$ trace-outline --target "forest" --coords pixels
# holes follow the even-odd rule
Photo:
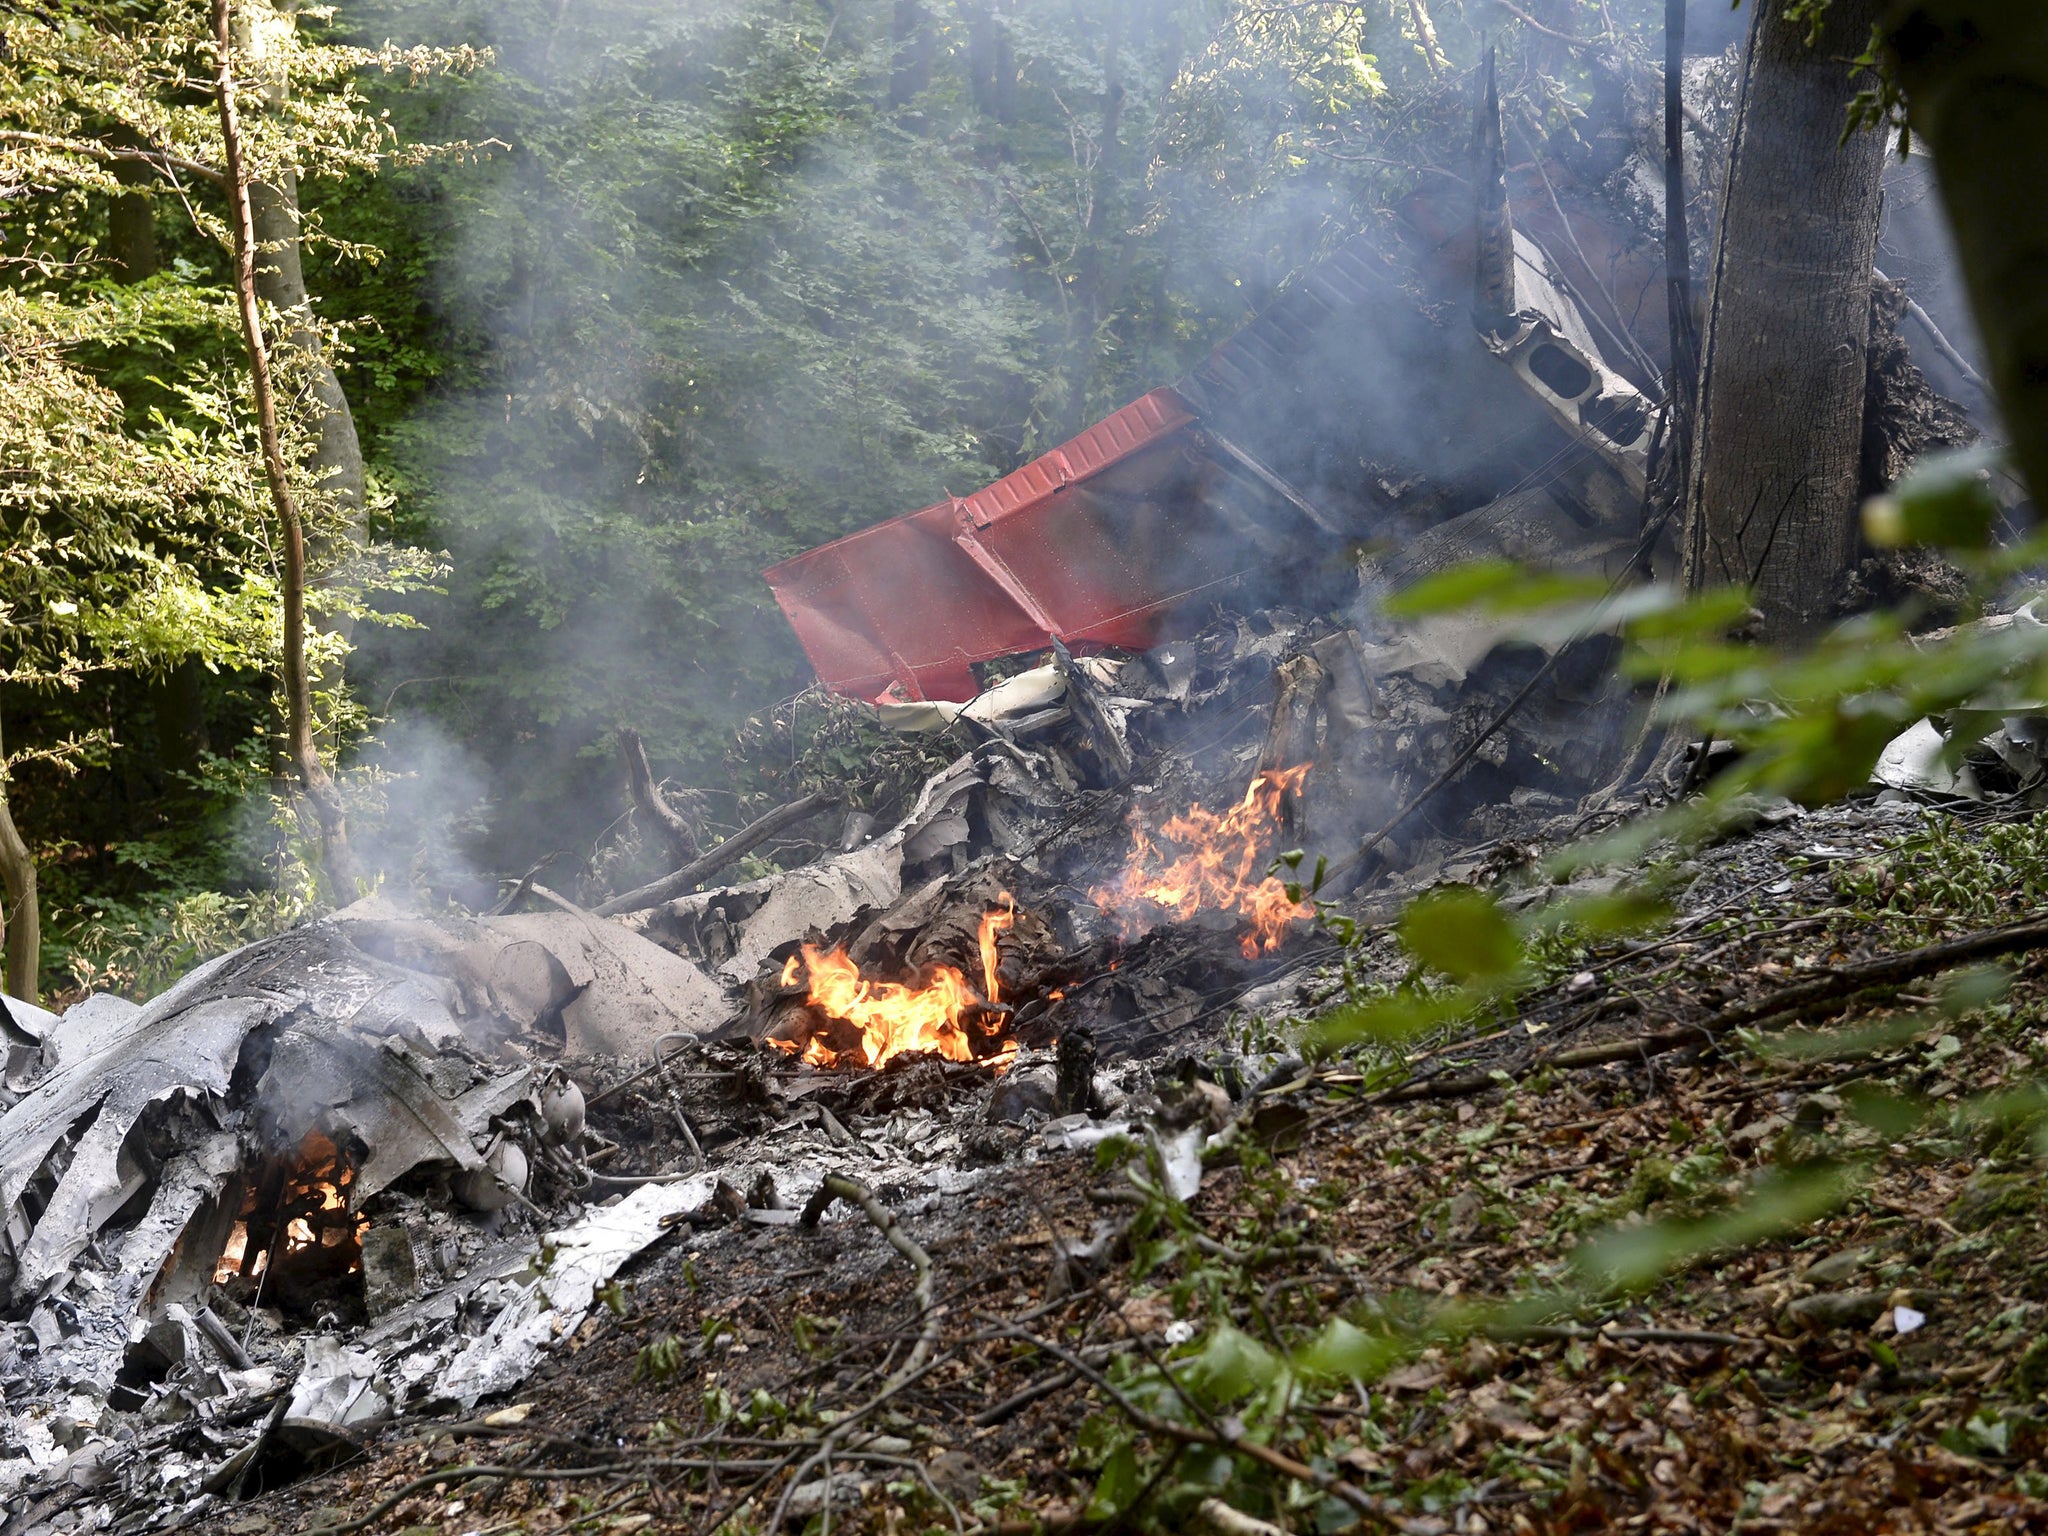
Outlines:
[[[0,14],[0,1530],[907,1532],[2021,1531],[2048,1528],[2048,910],[2048,532],[2048,11],[2018,0],[34,0]]]

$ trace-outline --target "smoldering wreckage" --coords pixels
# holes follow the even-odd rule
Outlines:
[[[1244,1095],[1291,1064],[1232,1046],[1231,1018],[1311,1011],[1335,945],[1317,930],[1315,900],[1497,867],[1612,776],[1642,702],[1614,677],[1608,636],[1546,649],[1467,617],[1389,625],[1371,599],[1459,561],[1490,555],[1628,581],[1671,570],[1669,546],[1642,514],[1659,438],[1657,256],[1610,212],[1514,222],[1498,156],[1469,226],[1419,196],[1404,241],[1352,241],[1196,368],[995,484],[796,557],[766,574],[826,686],[959,749],[887,828],[814,794],[653,886],[583,909],[527,879],[493,916],[420,918],[375,898],[209,963],[145,1006],[97,995],[57,1016],[9,1003],[0,1120],[0,1501],[8,1531],[169,1528],[349,1458],[394,1417],[499,1399],[582,1325],[622,1266],[675,1234],[727,1229],[756,1241],[822,1216],[828,1172],[851,1172],[908,1214],[1036,1158],[1122,1134],[1152,1138],[1178,1196],[1199,1186],[1203,1143]],[[1947,348],[1922,373],[1890,332],[1871,381],[1877,462],[1971,435]],[[2027,788],[2041,779],[2041,730],[2005,721],[1957,782],[1930,722],[1885,757],[1893,793],[1952,795]],[[844,816],[836,851],[757,881],[697,888],[776,830]],[[1275,856],[1299,848],[1330,855],[1322,890],[1305,892]],[[1223,1090],[1175,1091],[1195,1055]],[[1906,312],[1897,289],[1878,283],[1880,320]],[[1646,296],[1632,328],[1614,299]]]

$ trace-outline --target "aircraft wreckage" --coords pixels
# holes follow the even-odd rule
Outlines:
[[[1160,1112],[1175,1054],[1211,1049],[1237,1095],[1288,1064],[1220,1044],[1230,1014],[1307,1007],[1332,952],[1309,895],[1273,863],[1290,849],[1375,849],[1338,863],[1423,880],[1512,858],[1515,837],[1597,785],[1635,705],[1599,635],[1558,653],[1465,618],[1387,626],[1358,598],[1490,554],[1619,577],[1646,554],[1642,494],[1657,436],[1655,358],[1583,295],[1601,281],[1584,252],[1629,246],[1595,224],[1514,229],[1497,155],[1466,236],[1418,203],[1408,250],[1351,241],[1195,369],[994,484],[792,558],[766,576],[823,681],[907,731],[946,732],[961,750],[886,827],[854,814],[820,857],[754,881],[694,888],[758,838],[837,808],[825,792],[775,814],[666,880],[585,909],[526,879],[506,899],[545,902],[545,913],[423,918],[370,901],[208,963],[143,1007],[101,995],[57,1015],[9,1004],[0,1109],[0,1505],[11,1533],[59,1518],[141,1532],[335,1463],[393,1415],[506,1393],[581,1322],[621,1267],[666,1235],[785,1226],[834,1166],[890,1183],[905,1210],[1014,1164],[1122,1134],[1152,1137],[1176,1193],[1198,1184],[1205,1117]],[[1385,821],[1463,749],[1468,779],[1423,817]]]

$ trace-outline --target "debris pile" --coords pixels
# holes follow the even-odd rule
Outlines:
[[[1196,1053],[1244,1087],[1292,1068],[1277,1050],[1245,1056],[1223,1040],[1232,1011],[1312,1007],[1337,947],[1316,919],[1368,876],[1426,880],[1572,810],[1624,754],[1638,700],[1613,675],[1611,637],[1542,644],[1468,616],[1390,624],[1378,597],[1462,561],[1491,556],[1626,582],[1672,558],[1645,506],[1659,435],[1653,357],[1609,346],[1539,235],[1513,228],[1503,194],[1481,212],[1478,325],[1443,323],[1474,277],[1421,232],[1410,251],[1353,240],[1195,370],[999,482],[786,562],[769,580],[828,687],[871,701],[882,724],[958,747],[892,826],[853,816],[824,857],[721,887],[697,888],[764,840],[842,803],[825,791],[777,810],[653,884],[583,907],[525,878],[505,900],[550,911],[428,919],[372,901],[212,962],[145,1007],[98,996],[57,1015],[10,1007],[0,1108],[0,1500],[13,1531],[67,1512],[75,1525],[144,1531],[334,1463],[394,1415],[506,1393],[582,1321],[614,1274],[671,1230],[817,1221],[841,1166],[913,1203],[1117,1133],[1149,1139],[1169,1190],[1186,1199],[1230,1095],[1188,1068]],[[1886,760],[1903,788],[1956,791],[1934,723]],[[1986,749],[2031,786],[2041,777],[2036,719],[2006,721]],[[635,741],[635,797],[659,801]]]

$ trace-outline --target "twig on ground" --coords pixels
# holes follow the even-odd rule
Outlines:
[[[1526,1325],[1503,1330],[1497,1336],[1505,1340],[1548,1342],[1589,1342],[1602,1340],[1618,1342],[1709,1345],[1731,1347],[1747,1344],[1770,1342],[1765,1338],[1722,1332],[1651,1327],[1635,1328],[1602,1327],[1593,1328],[1570,1325]]]
[[[1566,1070],[1637,1061],[1679,1050],[1712,1045],[1737,1029],[1797,1015],[1824,1004],[1842,1001],[1871,988],[1895,985],[1970,963],[2048,947],[2048,920],[2036,920],[1983,931],[1898,954],[1842,966],[1752,1001],[1731,1005],[1698,1022],[1549,1053],[1534,1053],[1506,1067],[1400,1085],[1361,1102],[1377,1105],[1472,1096],[1498,1084],[1501,1070],[1519,1080],[1545,1068]]]
[[[809,1230],[816,1227],[826,1208],[840,1198],[858,1206],[891,1246],[911,1264],[916,1274],[913,1293],[922,1321],[917,1343],[897,1376],[906,1377],[922,1370],[936,1344],[940,1319],[933,1303],[931,1258],[908,1234],[892,1212],[878,1201],[865,1184],[844,1174],[828,1174],[801,1214],[799,1225]]]

